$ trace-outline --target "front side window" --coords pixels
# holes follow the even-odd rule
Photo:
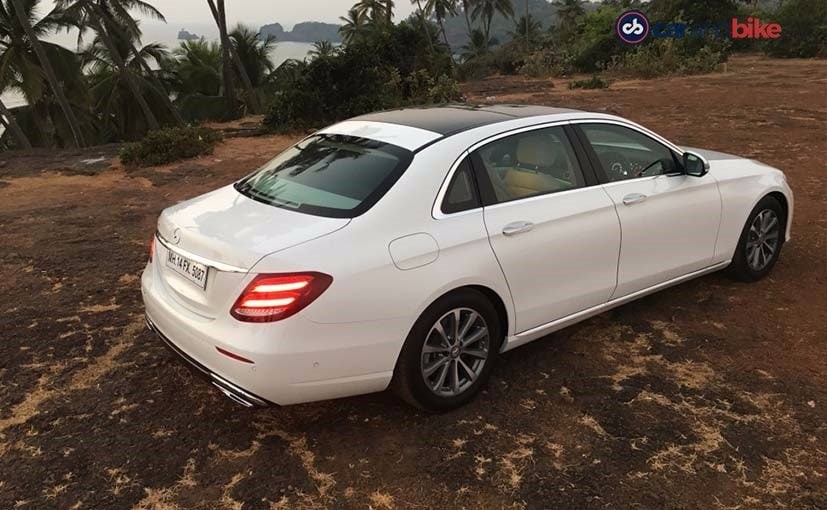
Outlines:
[[[585,187],[585,181],[572,147],[562,127],[551,127],[522,133],[497,140],[483,147],[476,152],[476,156],[491,183],[496,201],[498,203]]]
[[[236,189],[244,195],[272,206],[290,209],[305,213],[330,217],[354,217],[366,211],[382,197],[408,167],[413,157],[411,152],[393,145],[373,140],[343,135],[322,134],[309,137],[281,154],[254,173],[236,184]]]
[[[612,182],[643,177],[661,175],[676,172],[678,167],[674,154],[669,148],[649,137],[635,130],[626,127],[610,124],[580,124],[579,126],[593,149],[608,180]]]

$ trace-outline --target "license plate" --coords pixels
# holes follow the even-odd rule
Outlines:
[[[167,251],[166,265],[191,282],[202,289],[206,288],[208,269],[206,265],[198,263],[171,251]]]

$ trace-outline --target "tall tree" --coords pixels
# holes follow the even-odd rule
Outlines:
[[[494,16],[498,13],[508,18],[513,18],[514,14],[513,4],[511,0],[476,0],[472,14],[473,19],[481,18],[483,22],[483,33],[486,40],[490,40],[490,32],[491,26]]]
[[[0,0],[0,90],[14,89],[22,93],[30,107],[31,119],[37,134],[34,139],[38,144],[47,147],[52,146],[55,131],[51,107],[54,97],[36,56],[12,5],[7,1]],[[62,80],[62,89],[72,103],[73,110],[77,113],[77,104],[87,104],[84,97],[78,97],[78,92],[85,90],[82,85],[83,78],[80,65],[74,53],[67,49],[52,43],[41,41],[44,50],[56,73]],[[58,7],[36,20],[32,19],[31,27],[38,39],[57,30],[74,26],[74,20],[69,17]],[[70,130],[65,137],[70,145],[72,137]],[[87,126],[81,124],[82,129]],[[63,116],[61,111],[58,115]]]
[[[219,44],[213,41],[202,40],[182,41],[177,49],[173,53],[173,58],[162,63],[172,78],[172,87],[179,99],[192,95],[199,94],[206,96],[216,96],[221,93],[222,79],[222,52]]]
[[[123,75],[125,81],[146,119],[149,130],[160,130],[160,124],[145,98],[143,91],[131,70],[127,67],[123,57],[117,46],[113,33],[111,25],[107,26],[106,14],[99,5],[90,0],[81,0],[84,4],[86,13],[93,29],[97,34],[100,40],[107,49],[115,66]]]
[[[488,52],[493,43],[491,39],[486,38],[482,30],[478,29],[472,29],[469,40],[462,48],[463,51],[461,57],[463,62],[468,62],[481,56]]]
[[[142,137],[150,127],[147,119],[137,99],[143,97],[159,117],[164,114],[165,107],[158,96],[166,93],[153,87],[149,74],[144,71],[146,63],[153,61],[159,63],[165,62],[169,58],[166,49],[158,44],[150,44],[142,47],[138,52],[138,57],[134,56],[129,44],[118,39],[116,49],[119,53],[117,59],[100,37],[96,36],[91,45],[84,49],[82,54],[88,74],[87,78],[91,94],[95,101],[96,108],[110,133],[116,134],[118,139],[134,139]],[[132,92],[130,83],[134,83],[141,89],[141,94],[137,95]]]
[[[326,40],[324,41],[318,41],[313,44],[313,49],[308,53],[308,57],[312,59],[324,58],[332,56],[336,53],[336,49],[331,42]]]
[[[425,34],[426,39],[428,43],[430,53],[433,54],[434,50],[430,28],[429,28],[426,14],[425,9],[422,3],[422,0],[412,0],[417,6],[417,11],[420,22],[422,29]]]
[[[232,43],[229,37],[227,26],[225,5],[224,0],[207,0],[219,30],[222,53],[222,71],[224,90],[229,116],[237,116],[237,98],[235,90],[232,57],[231,53]]]
[[[473,0],[460,0],[460,4],[462,9],[466,24],[467,32],[469,39],[473,28],[471,22],[471,14],[473,6]]]
[[[45,50],[32,27],[31,18],[34,10],[39,0],[11,0],[9,7],[13,9],[24,31],[45,75],[51,89],[65,117],[71,132],[75,147],[85,147],[85,142],[79,121],[72,108]]]
[[[367,14],[369,20],[376,25],[388,24],[392,22],[394,4],[394,0],[360,0],[354,7],[360,14]]]
[[[355,6],[348,11],[347,16],[341,17],[339,18],[342,23],[342,27],[338,30],[345,44],[350,44],[360,37],[365,32],[368,20],[368,15],[363,11],[361,11]]]
[[[521,17],[515,24],[515,30],[510,34],[514,40],[521,40],[524,42],[526,50],[530,50],[532,41],[536,41],[542,28],[542,24],[529,14],[529,15]]]
[[[571,40],[577,33],[577,28],[578,20],[585,12],[581,0],[562,0],[558,5],[558,36],[561,41],[566,42]]]
[[[256,90],[264,84],[268,76],[276,68],[270,58],[270,54],[276,45],[276,36],[268,35],[262,38],[258,32],[251,28],[242,24],[238,24],[229,35],[232,45],[233,58],[238,60],[239,74],[243,82],[246,76],[250,86],[247,93],[257,94]]]
[[[149,3],[142,0],[92,0],[101,15],[104,26],[114,39],[128,43],[133,59],[144,66],[143,71],[157,90],[161,99],[178,125],[186,124],[177,108],[173,105],[165,86],[158,77],[149,67],[145,60],[140,57],[138,47],[142,34],[137,20],[132,16],[131,11],[137,11],[144,17],[164,22],[167,21],[160,11]],[[78,43],[81,44],[84,33],[84,28],[91,24],[88,15],[89,8],[85,5],[85,0],[57,0],[57,5],[65,8],[67,13],[75,15],[78,19],[78,24],[81,28],[78,37]]]
[[[446,45],[451,52],[450,42],[449,43],[445,26],[445,19],[449,16],[457,16],[457,11],[456,0],[427,0],[426,7],[426,11],[436,19],[442,33]]]
[[[6,106],[0,98],[0,118],[14,136],[21,148],[26,149],[31,149],[32,147],[31,143],[28,138],[20,127],[11,111]]]

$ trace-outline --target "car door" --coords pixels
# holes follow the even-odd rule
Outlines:
[[[592,174],[583,172],[566,129],[554,126],[502,136],[473,151],[472,160],[484,201],[484,218],[491,245],[505,275],[515,307],[516,332],[522,332],[606,302],[615,288],[620,235],[619,223],[613,203]]]
[[[678,152],[664,143],[633,127],[614,123],[587,122],[576,126],[593,163],[604,180],[604,188],[615,204],[621,225],[622,241],[618,271],[618,286],[613,297],[622,297],[704,268],[711,265],[721,217],[721,200],[716,180],[709,174],[699,178],[682,173]]]

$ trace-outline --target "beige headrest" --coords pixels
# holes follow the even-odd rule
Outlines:
[[[532,167],[548,167],[556,161],[556,156],[553,142],[546,136],[540,134],[535,136],[522,137],[518,143],[517,152],[517,159],[518,165],[524,165]]]

